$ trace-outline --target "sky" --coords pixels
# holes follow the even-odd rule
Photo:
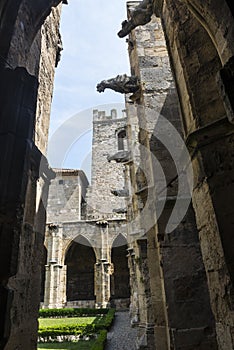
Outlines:
[[[56,69],[54,91],[52,104],[49,149],[48,157],[52,167],[77,168],[91,166],[83,163],[91,163],[86,158],[91,151],[92,109],[105,109],[109,110],[114,104],[118,104],[118,109],[123,109],[124,99],[122,95],[110,90],[100,93],[96,92],[96,86],[101,80],[110,78],[120,74],[129,73],[129,66],[126,39],[120,39],[116,34],[121,28],[121,23],[126,17],[126,0],[68,0],[69,4],[62,7],[61,31],[63,46],[61,61]],[[65,143],[66,155],[61,162],[61,156],[56,157],[55,142]],[[77,129],[77,123],[83,126],[77,132],[77,138],[73,135],[70,145],[68,140],[70,131],[74,134],[74,128]]]

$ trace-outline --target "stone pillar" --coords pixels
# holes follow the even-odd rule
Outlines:
[[[38,262],[37,257],[33,261],[31,254],[34,250],[37,237],[34,233],[34,222],[36,191],[36,184],[39,164],[33,162],[34,152],[36,148],[33,142],[33,127],[35,120],[35,116],[38,82],[36,78],[29,75],[24,68],[18,68],[14,70],[1,68],[0,73],[1,78],[0,85],[0,125],[1,133],[0,138],[1,150],[0,161],[1,165],[0,178],[0,276],[0,347],[3,348],[9,338],[9,347],[17,342],[17,337],[21,337],[22,343],[26,346],[31,343],[31,348],[35,348],[36,332],[36,317],[39,295],[35,294],[30,310],[26,295],[34,286],[32,280],[33,275],[32,270]],[[23,212],[27,202],[30,203],[31,211]],[[18,276],[18,281],[13,284],[14,276]],[[14,319],[10,316],[14,309]],[[29,254],[22,254],[25,250]],[[20,276],[17,271],[21,271]]]
[[[47,193],[47,175],[38,181],[40,174],[40,163],[44,150],[35,138],[35,131],[38,97],[39,83],[39,63],[41,55],[41,38],[40,27],[53,6],[59,3],[52,1],[42,3],[39,7],[33,2],[17,0],[18,1],[1,1],[0,10],[1,23],[0,34],[1,41],[0,48],[1,61],[0,66],[0,127],[1,133],[0,138],[1,150],[0,191],[1,195],[0,204],[0,325],[0,349],[37,349],[37,321],[40,298],[40,271],[44,232],[45,202],[40,200],[39,207],[37,207],[36,198],[40,185]],[[50,57],[51,50],[45,54],[48,62],[46,76],[49,70],[53,70],[53,62]],[[44,28],[45,37],[50,43],[50,33]],[[43,136],[46,140],[49,130],[44,130]],[[46,118],[43,112],[41,120],[45,123]],[[54,81],[50,81],[50,92]]]
[[[46,267],[45,286],[44,302],[43,307],[46,308],[60,308],[64,306],[66,302],[66,266],[61,264],[62,256],[61,257],[62,249],[62,227],[54,225],[48,225],[48,233],[46,241],[48,249],[48,259]]]
[[[127,249],[128,253],[127,258],[128,256],[128,264],[130,275],[130,285],[131,289],[130,306],[129,310],[131,322],[131,326],[135,326],[139,324],[139,309],[138,292],[136,276],[136,272],[135,255],[134,249],[131,245],[131,247]]]
[[[108,243],[109,242],[108,235],[109,237],[108,230],[108,221],[99,221],[96,223],[99,229],[98,233],[100,238],[100,242],[99,257],[95,267],[95,283],[96,305],[97,308],[105,308],[109,306],[110,298],[110,278],[111,270],[110,253]]]

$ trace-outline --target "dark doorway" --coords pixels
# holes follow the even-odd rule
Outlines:
[[[88,241],[84,237],[80,237],[78,241],[72,243],[66,255],[65,264],[67,267],[67,301],[90,300],[95,300],[94,291],[94,265],[96,262],[95,254],[93,249],[90,245]]]
[[[114,266],[114,274],[112,275],[111,286],[111,298],[116,299],[129,298],[130,296],[129,272],[128,266],[127,253],[127,248],[128,248],[126,239],[120,234],[114,241],[112,250],[111,259]]]

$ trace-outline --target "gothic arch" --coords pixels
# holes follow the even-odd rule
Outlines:
[[[184,80],[182,78],[178,84],[179,90],[187,89],[188,98],[179,99],[184,106],[183,110],[186,110],[189,101],[191,108],[186,115],[184,122],[186,133],[189,129],[191,133],[186,135],[188,145],[195,140],[198,145],[203,142],[199,133],[198,129],[206,128],[207,125],[211,126],[213,123],[215,131],[215,125],[221,122],[226,117],[226,112],[223,101],[221,97],[217,82],[217,76],[222,66],[218,53],[212,41],[204,28],[200,23],[185,7],[180,5],[177,9],[178,12],[174,13],[175,26],[178,28],[178,35],[175,43],[177,47],[177,54],[180,60],[183,70]],[[209,184],[216,213],[220,230],[220,236],[224,253],[230,272],[234,270],[234,240],[231,244],[231,236],[232,225],[229,219],[223,217],[223,211],[224,203],[222,199],[222,193],[218,189],[214,192],[215,185],[211,180]],[[205,142],[200,152],[205,163],[204,167],[207,174],[211,171],[211,166],[219,167],[218,162],[223,168],[223,162],[222,147],[225,147],[223,141],[214,141],[214,145],[217,142],[216,151],[213,147],[213,157],[206,149]],[[226,201],[231,201],[232,189],[226,195]],[[188,18],[185,23],[181,23],[181,18]],[[234,282],[234,271],[232,278]],[[182,85],[181,81],[184,81],[184,85]]]
[[[14,30],[15,30],[17,25],[20,25],[20,23],[23,19],[24,30],[25,36],[23,41],[23,45],[22,49],[25,50],[25,47],[29,51],[32,44],[37,33],[47,17],[50,13],[52,7],[56,7],[62,0],[43,0],[39,1],[27,0],[0,0],[0,19],[1,23],[0,36],[0,53],[3,58],[7,60],[8,53],[10,46]],[[27,15],[29,20],[25,20]]]
[[[1,0],[0,3],[0,19],[1,23],[0,38],[0,52],[2,57],[6,58],[9,48],[11,40],[14,27],[18,13],[20,5],[21,1],[23,0]],[[3,62],[1,62],[1,66]]]
[[[170,4],[168,11],[170,11],[170,20],[168,24],[165,28],[166,34],[170,41],[168,49],[173,59],[173,64],[180,100],[182,106],[184,122],[185,134],[188,130],[191,132],[196,129],[223,117],[226,113],[217,82],[217,76],[223,66],[215,46],[207,32],[201,24],[184,4],[175,4]],[[172,37],[170,25],[173,25],[174,29],[178,33],[176,37]],[[175,60],[177,60],[177,64],[174,64]]]
[[[126,245],[128,244],[127,239],[127,235],[122,233],[120,233],[116,235],[111,239],[110,244],[111,248],[113,248],[117,246]]]
[[[92,248],[95,254],[96,260],[97,258],[97,251],[95,247],[94,248],[89,238],[85,236],[86,235],[81,233],[76,236],[76,237],[69,240],[70,241],[64,240],[64,243],[62,255],[62,264],[64,263],[67,253],[72,244],[75,242],[86,245]]]
[[[127,247],[128,247],[126,238],[120,233],[115,239],[112,245],[111,258],[112,264],[113,262],[114,272],[111,278],[111,299],[126,299],[130,297],[130,288],[129,273],[127,255]]]
[[[217,29],[223,30],[224,21],[226,21],[226,42],[220,37],[219,46],[215,45],[208,30],[187,6],[188,0],[185,4],[167,0],[167,5],[164,9],[163,18],[168,20],[164,24],[172,64],[181,106],[184,131],[187,145],[191,152],[195,177],[194,181],[193,202],[203,258],[207,276],[211,305],[216,321],[221,323],[224,330],[232,320],[232,311],[234,303],[233,294],[234,274],[234,242],[233,233],[234,225],[232,220],[233,214],[233,172],[234,164],[232,155],[234,142],[233,133],[233,122],[230,118],[234,111],[229,114],[225,100],[229,97],[226,90],[221,88],[220,73],[227,67],[222,67],[233,54],[233,43],[227,37],[233,37],[233,18],[230,11],[229,16],[225,17],[224,12],[229,10],[226,3],[221,5],[221,1],[215,2],[211,1],[209,6],[213,5],[213,9],[206,14],[207,24],[212,32],[212,21],[217,24]],[[227,80],[227,85],[233,86],[233,69],[231,65],[230,72],[224,72],[231,75]],[[203,11],[207,3],[196,1],[202,8],[198,11]],[[221,296],[224,285],[227,291],[225,299]],[[217,327],[217,336],[220,340],[223,336]]]
[[[90,300],[95,300],[94,289],[95,289],[94,282],[94,266],[96,262],[96,256],[94,251],[88,240],[83,236],[79,235],[78,239],[72,241],[67,250],[65,258],[65,264],[67,267],[67,301]]]
[[[220,58],[220,59],[224,65],[228,60],[228,59],[234,55],[234,47],[233,38],[234,30],[233,7],[233,3],[230,1],[216,1],[214,6],[213,2],[208,2],[200,0],[196,1],[192,0],[182,0],[188,7],[191,12],[197,19],[201,24],[207,32],[212,40],[216,48]]]

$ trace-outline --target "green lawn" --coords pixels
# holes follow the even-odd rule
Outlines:
[[[103,349],[106,339],[107,335],[107,331],[111,325],[114,315],[115,309],[110,309],[108,313],[96,314],[93,316],[71,317],[67,317],[39,318],[39,338],[44,337],[44,339],[50,337],[55,340],[60,335],[66,336],[67,335],[80,335],[82,340],[75,341],[73,342],[65,341],[61,343],[57,342],[43,343],[38,343],[38,350],[46,349],[48,350],[52,350],[56,349],[61,350],[84,350],[99,349]],[[85,340],[82,336],[86,334],[91,335],[91,340]],[[60,311],[58,309],[57,314],[60,315]],[[53,315],[57,315],[56,314],[53,310]]]
[[[89,324],[96,323],[95,321],[97,321],[97,316],[93,316],[95,317],[81,317],[57,318],[39,318],[39,327],[49,327],[62,326],[79,325],[85,325]]]
[[[89,350],[93,345],[95,341],[96,340],[91,340],[89,341],[82,341],[74,342],[54,343],[50,343],[38,344],[38,348],[36,349],[40,350],[44,349],[51,350],[57,349],[62,350]]]

